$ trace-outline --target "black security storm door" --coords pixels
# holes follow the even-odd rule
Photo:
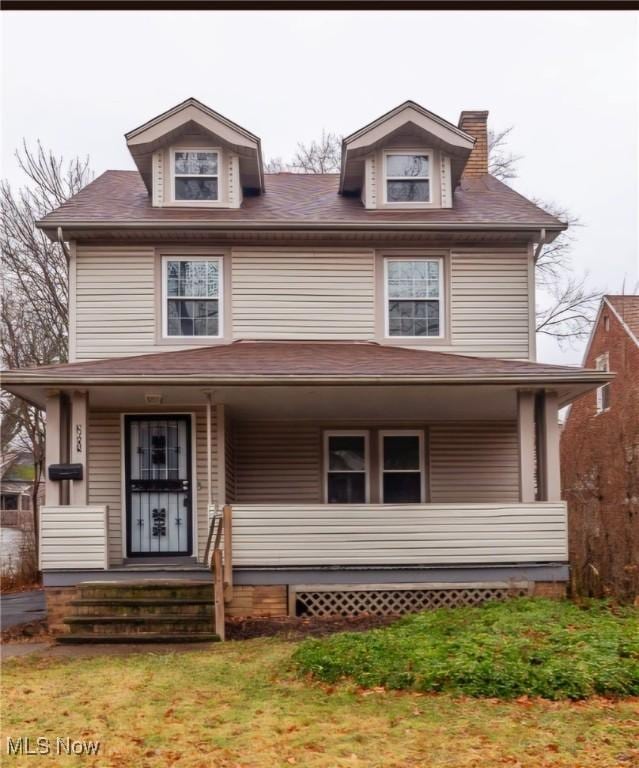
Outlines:
[[[186,415],[169,416],[127,416],[125,426],[127,533],[127,556],[188,555],[192,554],[192,494],[191,461],[191,430],[190,417]]]

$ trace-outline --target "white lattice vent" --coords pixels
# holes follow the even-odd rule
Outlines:
[[[493,600],[499,600],[531,594],[532,584],[525,582],[511,583],[412,585],[389,585],[305,586],[289,587],[290,615],[303,616],[352,616],[364,614],[377,615],[403,614],[438,608],[477,605]]]

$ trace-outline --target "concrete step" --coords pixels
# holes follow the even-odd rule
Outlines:
[[[214,603],[212,599],[196,598],[131,598],[113,597],[111,598],[96,598],[78,599],[71,601],[75,616],[102,616],[106,615],[129,616],[151,616],[159,614],[174,614],[182,616],[212,616]]]
[[[220,638],[217,634],[209,632],[183,633],[172,632],[168,633],[152,632],[140,632],[133,635],[129,634],[115,633],[106,634],[98,633],[94,634],[88,633],[83,634],[77,633],[57,636],[57,642],[61,644],[136,644],[140,643],[149,644],[156,644],[163,643],[167,644],[182,643],[204,643],[219,642]]]
[[[133,635],[146,632],[161,633],[177,633],[184,634],[206,632],[212,628],[212,616],[190,616],[170,614],[159,614],[150,616],[126,616],[112,615],[90,616],[69,616],[62,621],[70,627],[71,633],[92,634],[123,634],[127,633]]]
[[[206,582],[174,580],[156,581],[106,582],[84,582],[78,585],[77,589],[79,593],[80,599],[109,599],[118,598],[141,599],[212,599],[212,585]]]

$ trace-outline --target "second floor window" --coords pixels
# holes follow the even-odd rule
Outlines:
[[[443,315],[442,260],[438,258],[432,259],[393,259],[386,259],[386,335],[396,337],[443,337]]]
[[[608,410],[610,407],[610,384],[607,383],[597,388],[596,393],[596,404],[598,413]],[[609,356],[607,352],[598,356],[595,361],[596,370],[609,372]]]
[[[174,201],[218,201],[218,155],[217,151],[185,150],[175,150],[173,154],[173,167]]]
[[[164,261],[164,294],[165,298],[164,319],[165,337],[219,337],[221,333],[221,324],[220,320],[222,265],[221,259],[213,257],[187,258],[167,257]]]
[[[385,160],[386,179],[385,198],[386,203],[430,203],[430,173],[429,169],[430,159],[427,154],[411,154],[387,153]]]

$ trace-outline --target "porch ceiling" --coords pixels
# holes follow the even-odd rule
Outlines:
[[[132,412],[188,409],[205,406],[209,392],[215,403],[226,405],[234,416],[244,419],[267,420],[364,420],[389,421],[486,420],[515,419],[517,412],[517,385],[460,385],[456,386],[412,384],[401,385],[267,386],[257,384],[240,386],[157,386],[150,383],[143,386],[90,385],[86,388],[91,408]],[[11,387],[13,392],[43,407],[47,391],[31,386]],[[565,385],[553,388],[564,399],[568,393]],[[149,403],[149,396],[161,396],[161,403],[153,398]]]

